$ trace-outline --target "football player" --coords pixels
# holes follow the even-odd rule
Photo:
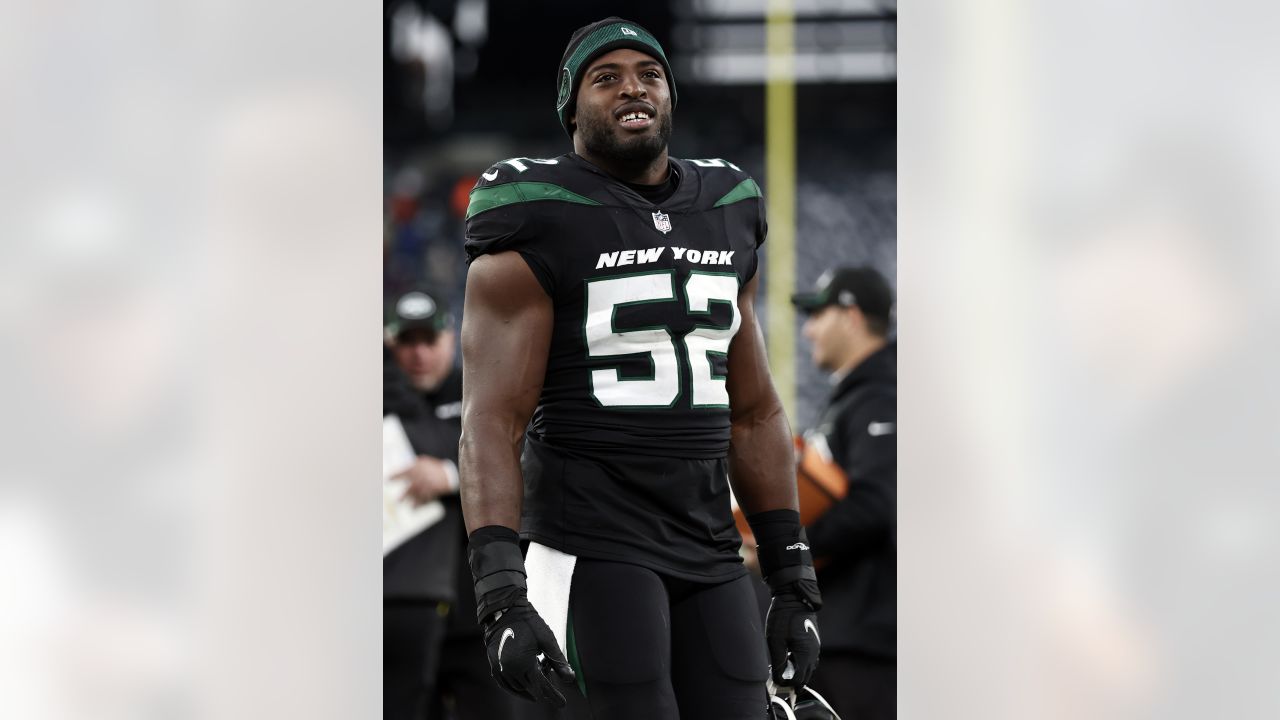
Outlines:
[[[677,92],[664,51],[647,29],[614,16],[575,31],[559,65],[557,111],[574,151],[553,159],[512,158],[487,168],[470,196],[465,247],[470,261],[462,333],[465,380],[460,468],[471,567],[490,664],[499,685],[527,699],[565,704],[561,688],[576,686],[595,718],[759,718],[767,712],[766,680],[802,686],[818,664],[819,636],[815,613],[821,604],[807,542],[796,509],[793,450],[788,424],[771,380],[755,309],[759,247],[767,231],[759,185],[730,161],[672,159],[667,153]],[[762,629],[730,510],[730,483],[754,530],[761,565],[774,597]],[[531,542],[522,558],[520,538]]]

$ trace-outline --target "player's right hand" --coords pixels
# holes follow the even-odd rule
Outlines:
[[[546,700],[558,708],[566,705],[566,698],[551,680],[571,687],[575,680],[575,674],[560,649],[552,631],[525,598],[521,597],[507,609],[495,613],[482,623],[487,653],[492,675],[500,686],[516,695],[532,702]]]

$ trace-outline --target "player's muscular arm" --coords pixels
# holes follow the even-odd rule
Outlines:
[[[519,459],[522,436],[538,400],[544,376],[553,324],[553,305],[523,259],[514,251],[478,257],[469,268],[461,332],[464,375],[462,429],[459,451],[460,491],[467,531],[498,524],[518,531],[523,497],[523,485]]]
[[[730,400],[732,432],[729,456],[731,480],[736,497],[745,511],[756,539],[760,569],[771,589],[772,600],[766,621],[766,636],[773,682],[798,687],[806,685],[816,667],[820,648],[815,613],[822,605],[806,537],[800,525],[794,478],[794,453],[789,425],[769,373],[763,339],[753,307],[757,281],[754,277],[740,292],[738,300],[742,323],[729,348],[727,388]]]
[[[797,510],[794,451],[789,424],[771,379],[763,337],[754,310],[754,300],[758,283],[758,274],[739,292],[738,303],[742,323],[729,348],[727,388],[730,400],[731,417],[730,472],[734,493],[745,512],[750,514],[779,509]]]
[[[575,674],[558,646],[554,634],[527,599],[526,573],[517,535],[524,491],[519,462],[521,438],[540,394],[553,325],[553,305],[519,254],[510,252],[477,257],[468,273],[462,330],[463,370],[463,429],[460,444],[460,490],[468,534],[468,562],[475,584],[477,616],[483,630],[488,661],[497,685],[529,701],[547,700],[559,707],[566,705],[564,695],[551,681],[571,686]]]

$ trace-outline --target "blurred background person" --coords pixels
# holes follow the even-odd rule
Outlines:
[[[436,520],[384,556],[384,719],[456,718],[460,720],[500,720],[513,717],[514,701],[492,681],[475,617],[475,602],[468,571],[458,569],[465,561],[463,528],[458,494],[457,456],[460,431],[462,376],[455,364],[456,336],[448,305],[429,290],[414,290],[401,295],[390,307],[384,362],[384,415],[397,415],[417,459],[396,477],[407,482],[403,501],[418,506],[438,501],[442,509]]]
[[[875,720],[896,718],[896,342],[888,338],[894,297],[887,280],[872,267],[839,267],[820,278],[813,292],[794,295],[793,304],[807,316],[802,331],[811,344],[812,363],[831,374],[832,391],[816,425],[805,433],[800,470],[820,476],[838,476],[847,486],[844,496],[806,527],[826,604],[818,614],[824,655],[810,685],[824,696],[842,717]]]

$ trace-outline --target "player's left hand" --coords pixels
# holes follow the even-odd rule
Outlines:
[[[784,589],[773,596],[766,622],[766,635],[773,681],[777,684],[800,688],[808,683],[818,665],[820,642],[815,609],[800,591]]]

